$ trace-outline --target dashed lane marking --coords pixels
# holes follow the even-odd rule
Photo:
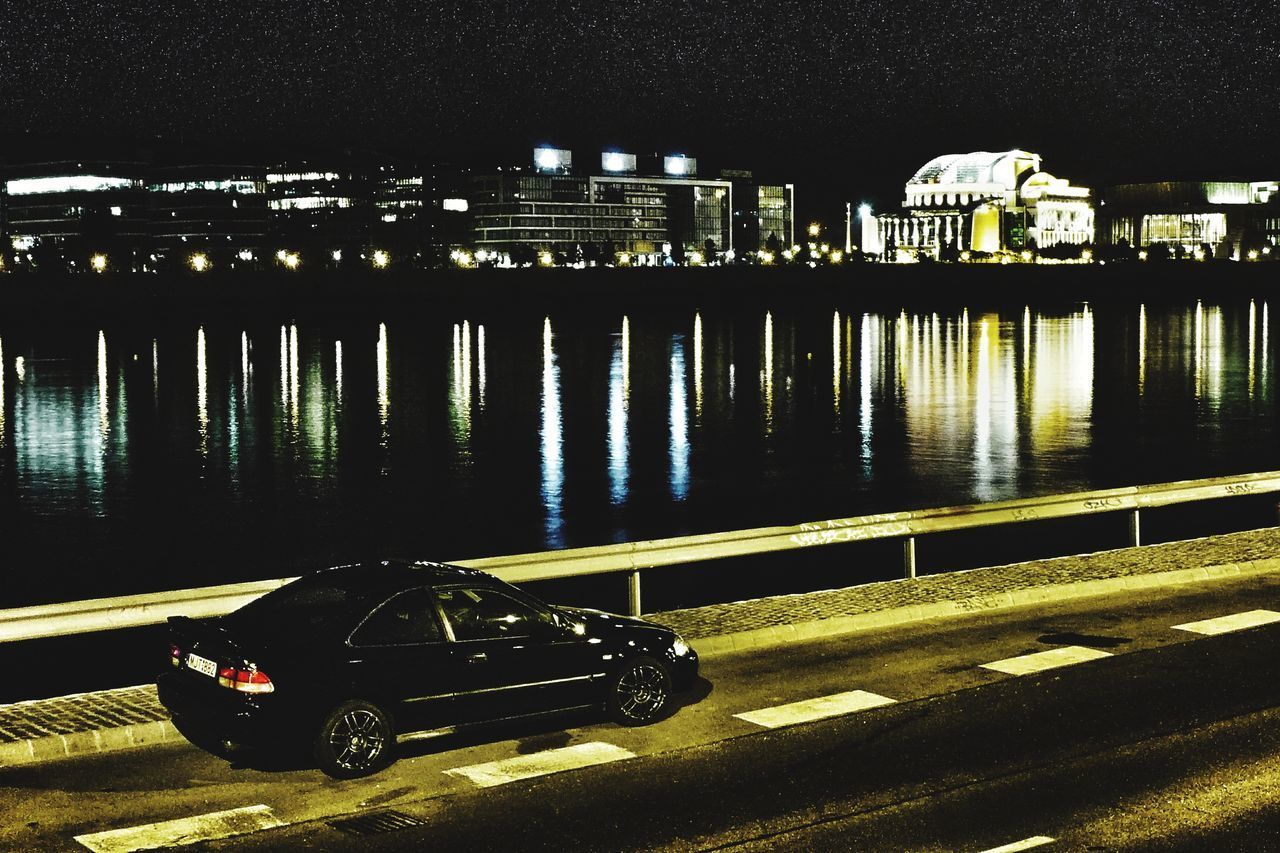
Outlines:
[[[1017,853],[1017,851],[1023,851],[1042,846],[1046,844],[1053,843],[1055,839],[1045,836],[1035,836],[1026,839],[983,851],[980,853]]]
[[[766,728],[774,728],[842,715],[896,703],[894,699],[866,691],[856,690],[733,715],[736,717]]]
[[[1216,618],[1172,626],[1176,630],[1181,630],[1206,635],[1216,635],[1260,626],[1280,621],[1280,613],[1268,610],[1259,609]]]
[[[184,845],[246,834],[285,825],[268,806],[259,804],[247,807],[210,813],[172,820],[76,836],[74,840],[96,853],[127,853],[133,851]]]
[[[443,772],[449,774],[464,777],[480,787],[489,787],[538,776],[637,757],[632,752],[603,742],[591,742],[492,762],[450,769]]]
[[[1109,657],[1112,653],[1081,646],[1068,646],[1001,660],[981,665],[982,667],[1014,675],[1025,675],[1051,669]]]

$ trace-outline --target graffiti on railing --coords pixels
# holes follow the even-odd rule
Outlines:
[[[1123,507],[1123,501],[1119,498],[1113,497],[1088,500],[1083,502],[1084,508],[1088,510],[1100,510],[1117,509]]]
[[[798,547],[809,547],[853,542],[876,538],[883,538],[908,535],[912,533],[909,525],[903,522],[874,525],[867,525],[838,529],[826,529],[794,534],[790,537],[790,541]]]
[[[1229,484],[1225,486],[1226,493],[1233,495],[1239,495],[1252,493],[1257,490],[1257,484],[1253,483],[1241,483],[1237,484]]]
[[[801,531],[808,532],[818,532],[859,527],[892,521],[902,516],[898,514],[878,514],[851,518],[837,519],[803,523],[798,525]]]

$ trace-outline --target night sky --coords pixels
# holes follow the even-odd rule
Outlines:
[[[1021,147],[1042,153],[1045,167],[1081,184],[1185,176],[1273,178],[1280,174],[1277,107],[1280,102],[1280,17],[1271,3],[1119,2],[943,2],[939,0],[766,2],[507,2],[478,7],[445,2],[135,2],[79,0],[7,0],[0,9],[0,142],[15,156],[34,145],[149,139],[208,146],[288,146],[297,142],[361,146],[441,159],[498,157],[523,160],[534,141],[581,147],[614,144],[634,151],[684,151],[709,161],[792,177],[824,198],[896,196],[909,173],[937,153]]]

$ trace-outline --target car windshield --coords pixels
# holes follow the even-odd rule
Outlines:
[[[284,631],[303,631],[321,633],[348,629],[370,609],[371,590],[359,578],[332,572],[319,572],[285,585],[240,608],[228,617],[233,622],[244,627],[267,628]]]

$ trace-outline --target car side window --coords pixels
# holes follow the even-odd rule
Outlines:
[[[549,612],[540,611],[500,591],[483,588],[451,588],[435,590],[435,594],[442,612],[452,628],[455,639],[460,641],[534,636],[555,623]]]
[[[436,616],[431,590],[424,588],[418,588],[396,594],[376,609],[352,635],[351,644],[361,646],[415,645],[442,641],[443,635]]]

